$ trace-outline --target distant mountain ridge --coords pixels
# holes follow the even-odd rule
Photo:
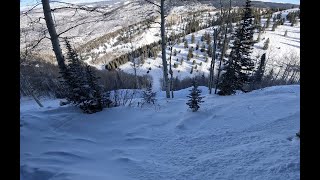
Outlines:
[[[286,9],[294,7],[295,8],[299,7],[299,5],[287,3],[280,3],[270,2],[256,1],[252,1],[252,6],[262,8],[282,8]],[[216,7],[220,7],[220,0],[198,0],[198,2],[208,4],[210,4]],[[232,6],[238,6],[240,7],[245,5],[246,0],[232,0]],[[229,0],[222,0],[223,7],[229,5]]]

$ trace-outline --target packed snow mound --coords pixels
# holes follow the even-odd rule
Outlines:
[[[176,99],[166,99],[159,93],[156,108],[124,107],[118,107],[104,110],[94,114],[83,114],[77,108],[70,106],[58,106],[58,100],[45,100],[43,108],[32,107],[32,100],[21,100],[20,120],[21,124],[20,131],[20,177],[24,180],[85,180],[89,179],[96,180],[114,179],[123,180],[194,179],[300,179],[300,140],[294,136],[300,130],[300,85],[291,85],[289,86],[277,86],[231,96],[224,96],[210,95],[205,87],[201,87],[205,101],[201,106],[198,112],[191,112],[186,105],[187,100],[186,96],[191,88],[175,91]]]

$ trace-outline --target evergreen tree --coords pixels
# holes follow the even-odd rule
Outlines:
[[[205,44],[202,44],[200,51],[203,52],[205,52]]]
[[[148,87],[147,85],[147,87],[143,92],[142,96],[143,100],[143,104],[145,103],[149,104],[153,103],[151,104],[155,104],[156,98],[156,92],[153,92],[152,89],[152,84],[150,83]]]
[[[193,57],[193,52],[192,48],[189,48],[188,55],[188,59],[194,58]]]
[[[68,65],[66,66],[67,70],[63,73],[64,81],[64,85],[67,86],[68,91],[67,96],[67,100],[73,104],[79,107],[86,113],[94,113],[102,110],[104,106],[100,86],[98,86],[97,81],[98,78],[95,76],[92,70],[88,65],[86,66],[81,62],[76,52],[72,48],[68,40],[66,38],[65,40],[67,51],[67,55]]]
[[[194,79],[192,83],[193,87],[190,91],[190,94],[186,97],[190,98],[186,104],[188,105],[190,109],[194,112],[198,111],[199,107],[200,108],[199,104],[205,102],[201,100],[204,98],[200,96],[201,94],[201,90],[199,90],[195,80]]]
[[[237,89],[244,91],[243,86],[249,83],[249,76],[254,68],[254,64],[250,56],[254,42],[253,39],[254,28],[252,20],[251,4],[251,0],[246,1],[245,11],[240,24],[235,33],[233,44],[228,60],[225,64],[225,72],[222,76],[222,80],[219,86],[220,90],[219,95],[229,95],[234,94]]]
[[[66,89],[68,90],[67,95],[67,100],[76,105],[77,106],[81,103],[86,99],[86,95],[85,91],[84,86],[86,83],[84,77],[84,70],[83,65],[79,59],[76,53],[72,48],[68,40],[66,39],[65,38],[65,42],[67,50],[67,57],[68,65],[65,67],[67,68],[65,72],[63,72],[63,77],[64,79],[63,84],[67,87]]]
[[[266,28],[268,28],[270,24],[270,20],[271,16],[268,16],[266,23]]]
[[[184,48],[188,48],[188,42],[186,41],[184,41]]]
[[[276,31],[275,30],[277,26],[277,23],[274,23],[272,27],[272,31]]]
[[[269,46],[270,41],[269,38],[264,42],[263,50],[267,50]]]
[[[195,41],[195,37],[194,34],[192,34],[191,39],[191,40],[192,45]]]
[[[261,28],[259,28],[258,37],[257,36],[257,41],[258,43],[261,39]]]
[[[97,81],[99,78],[95,76],[95,75],[90,66],[88,65],[86,65],[86,72],[88,84],[87,88],[87,93],[88,99],[79,107],[82,109],[87,113],[93,113],[101,111],[103,108],[103,101],[101,91],[101,87],[99,86],[98,85]],[[109,99],[104,99],[104,101],[109,101],[104,103],[107,103],[105,104],[111,103]]]

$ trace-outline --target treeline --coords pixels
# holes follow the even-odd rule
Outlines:
[[[118,35],[118,39],[117,40],[121,42],[127,43],[129,39],[124,37],[128,36],[127,35],[127,32],[130,30],[132,34],[134,34],[140,32],[140,30],[144,30],[149,27],[150,27],[150,22],[154,21],[157,18],[155,17],[149,17],[151,18],[135,23],[121,29],[119,29],[110,33],[108,33],[102,36],[89,41],[86,43],[78,47],[77,50],[80,53],[87,53],[90,55],[91,55],[90,51],[93,49],[98,48],[96,47],[104,46],[105,43],[111,39],[117,37]]]
[[[161,41],[159,41],[141,47],[136,49],[131,52],[124,54],[112,60],[112,61],[105,65],[105,67],[107,70],[111,70],[116,69],[121,65],[126,63],[135,58],[140,58],[140,63],[143,64],[145,59],[145,58],[149,58],[154,57],[155,59],[157,55],[161,50]],[[106,57],[101,57],[104,58],[108,58]]]

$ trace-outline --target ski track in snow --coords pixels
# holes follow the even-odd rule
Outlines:
[[[20,128],[20,175],[23,180],[57,180],[118,179],[122,180],[133,179],[146,180],[155,179],[272,179],[300,179],[300,140],[293,136],[300,129],[300,112],[299,107],[300,85],[276,86],[254,91],[249,93],[223,97],[214,95],[209,95],[206,87],[200,87],[205,95],[204,102],[198,112],[187,111],[186,98],[190,88],[175,92],[177,98],[168,100],[158,95],[158,108],[117,107],[90,115],[81,113],[78,109],[68,106],[58,107],[58,100],[47,100],[43,102],[45,108],[30,108],[32,100],[25,100],[21,101]]]

